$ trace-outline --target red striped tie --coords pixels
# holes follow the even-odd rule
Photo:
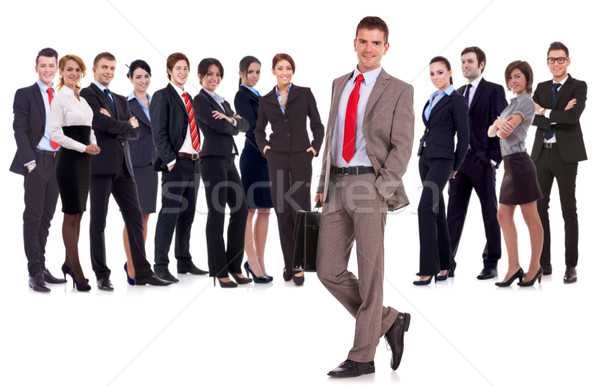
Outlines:
[[[53,91],[52,87],[47,89],[49,101],[49,106],[51,106],[53,98]],[[57,149],[59,146],[59,144],[51,140],[50,142],[53,149]]]
[[[196,152],[200,152],[199,139],[197,127],[196,128],[196,123],[192,106],[190,99],[187,93],[184,92],[182,95],[184,99],[189,119],[190,132],[191,136],[192,142],[193,147]]]

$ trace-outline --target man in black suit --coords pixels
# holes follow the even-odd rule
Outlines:
[[[13,108],[14,112],[13,130],[18,148],[9,170],[24,176],[24,193],[25,209],[23,215],[23,232],[25,252],[28,261],[29,285],[35,292],[50,292],[45,283],[66,283],[66,280],[53,277],[45,265],[45,248],[51,222],[59,194],[55,176],[55,163],[59,145],[50,140],[49,129],[50,106],[54,93],[52,86],[57,69],[57,60],[58,54],[53,48],[45,48],[38,53],[35,67],[39,80],[31,86],[19,89],[15,95]]]
[[[579,118],[585,108],[587,86],[585,82],[574,79],[567,71],[570,61],[568,48],[563,43],[555,42],[550,45],[547,55],[547,63],[554,80],[539,83],[532,98],[536,104],[536,113],[533,123],[537,128],[531,156],[536,166],[538,180],[543,196],[538,202],[538,210],[544,230],[544,242],[540,262],[545,276],[553,273],[550,258],[551,239],[548,211],[553,181],[555,177],[558,184],[562,212],[565,224],[565,256],[566,270],[563,281],[571,284],[577,280],[576,268],[578,260],[578,223],[575,192],[578,163],[587,159]]]
[[[489,138],[487,132],[489,127],[505,108],[507,104],[504,88],[499,85],[485,80],[482,76],[486,63],[485,53],[478,47],[467,47],[461,52],[462,73],[469,83],[456,91],[466,98],[469,109],[469,122],[470,134],[467,155],[456,176],[449,181],[448,226],[450,234],[452,275],[456,265],[455,258],[464,226],[471,194],[474,189],[480,201],[486,238],[486,243],[482,254],[484,267],[477,278],[481,280],[497,277],[497,263],[501,256],[501,236],[500,227],[497,219],[496,170],[502,160],[498,137]]]
[[[170,82],[167,86],[154,94],[150,106],[151,123],[157,154],[154,163],[155,170],[162,171],[162,206],[157,219],[155,238],[155,271],[159,277],[172,282],[179,281],[168,270],[168,256],[174,232],[175,234],[175,256],[177,260],[177,272],[199,275],[209,273],[194,266],[189,249],[191,229],[194,218],[200,177],[199,169],[200,136],[192,105],[192,97],[184,89],[190,71],[188,58],[183,53],[173,53],[167,59],[167,72]]]
[[[171,284],[156,276],[152,271],[145,254],[141,211],[129,153],[128,139],[135,138],[139,135],[139,124],[132,115],[125,97],[110,92],[108,87],[114,76],[116,60],[112,54],[105,52],[96,55],[93,68],[94,80],[89,87],[82,89],[80,95],[84,97],[94,112],[92,126],[97,139],[97,143],[102,149],[102,153],[93,158],[91,168],[90,203],[90,243],[92,266],[97,277],[99,289],[111,291],[113,286],[109,278],[111,272],[106,263],[104,235],[109,199],[112,194],[120,209],[126,225],[135,273],[135,284],[167,285]]]

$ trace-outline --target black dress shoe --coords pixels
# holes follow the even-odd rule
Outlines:
[[[147,278],[139,279],[135,278],[135,285],[144,285],[149,284],[147,285],[162,286],[167,286],[173,283],[173,282],[162,279],[155,274],[153,274],[153,275]]]
[[[102,279],[98,279],[97,286],[100,290],[108,291],[112,291],[115,289],[114,288],[111,282],[108,278],[100,278]]]
[[[487,268],[483,268],[479,275],[478,274],[477,279],[482,280],[491,279],[497,277],[498,272],[496,268],[489,268],[485,267]]]
[[[46,293],[52,291],[47,287],[43,277],[42,273],[38,273],[32,277],[30,275],[29,280],[29,287],[33,289],[34,291],[39,292]]]
[[[550,265],[546,266],[542,266],[543,271],[543,275],[551,275],[552,273],[552,266]]]
[[[571,266],[567,266],[565,274],[563,279],[564,283],[575,283],[577,280],[577,272],[575,267]]]
[[[177,272],[180,273],[184,274],[185,273],[189,273],[195,275],[203,275],[208,274],[208,271],[205,271],[201,269],[197,268],[191,260],[187,260],[189,261],[178,261],[177,264]]]
[[[55,284],[63,284],[67,282],[66,279],[62,279],[54,277],[49,271],[46,267],[42,272],[42,276],[43,278],[46,283]]]
[[[398,368],[403,354],[404,346],[404,334],[409,328],[411,317],[409,313],[404,313],[400,312],[392,327],[385,333],[385,338],[390,347],[392,352],[391,367],[394,371]]]
[[[163,270],[165,271],[155,271],[155,275],[159,278],[165,281],[170,281],[168,282],[174,283],[179,282],[179,280],[171,274],[168,270]]]
[[[363,374],[370,374],[375,372],[374,360],[366,363],[361,362],[357,362],[347,359],[327,374],[328,376],[342,378],[347,377],[355,377],[359,376]]]

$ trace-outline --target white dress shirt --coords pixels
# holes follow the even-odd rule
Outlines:
[[[52,103],[50,117],[50,135],[52,140],[65,148],[78,151],[82,153],[86,151],[86,145],[67,136],[63,132],[62,127],[71,126],[92,126],[93,112],[86,100],[80,96],[78,101],[73,90],[64,85],[55,95]],[[90,142],[96,144],[96,138],[93,130],[91,130],[90,137]]]

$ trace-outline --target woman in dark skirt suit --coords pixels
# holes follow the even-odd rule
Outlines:
[[[267,160],[262,155],[255,139],[254,132],[258,115],[260,93],[254,88],[260,78],[261,64],[259,60],[252,56],[246,56],[240,61],[239,68],[240,83],[239,90],[235,96],[234,105],[237,112],[249,122],[249,129],[246,133],[245,145],[240,158],[240,166],[241,178],[248,206],[248,215],[245,236],[245,251],[249,260],[243,265],[247,273],[251,273],[255,283],[267,283],[273,280],[272,276],[267,275],[264,262],[265,247],[266,243],[270,210],[273,206],[270,193],[270,184]],[[256,222],[252,223],[256,212]]]
[[[87,291],[91,289],[84,275],[80,264],[78,252],[78,243],[81,219],[86,206],[91,176],[91,156],[99,153],[100,149],[96,144],[96,139],[91,128],[93,116],[92,110],[84,98],[79,96],[80,80],[85,74],[86,67],[81,59],[74,55],[66,55],[61,58],[58,64],[61,79],[58,86],[59,91],[51,101],[50,128],[51,139],[61,146],[56,165],[56,176],[64,214],[62,233],[66,250],[66,258],[62,268],[64,276],[70,275],[78,291]]]
[[[255,132],[256,141],[268,162],[271,185],[271,194],[278,222],[280,240],[285,264],[283,275],[285,281],[294,280],[295,285],[302,285],[304,281],[304,271],[294,271],[293,262],[294,241],[293,234],[297,210],[310,210],[311,205],[310,192],[312,173],[312,159],[317,156],[323,140],[324,132],[314,96],[309,88],[292,85],[291,80],[295,70],[295,63],[289,54],[276,54],[272,62],[272,71],[277,80],[277,84],[272,91],[261,98]],[[310,128],[314,139],[310,141],[306,128],[307,118],[310,118]],[[272,133],[267,141],[265,130],[267,123],[271,124]]]
[[[446,58],[438,56],[430,60],[430,78],[437,90],[431,95],[423,110],[423,119],[426,131],[420,141],[419,154],[419,171],[423,185],[422,193],[418,208],[420,248],[420,259],[419,280],[414,281],[413,285],[429,285],[433,277],[438,281],[454,276],[450,266],[450,243],[443,196],[443,190],[449,179],[455,176],[466,155],[469,141],[468,114],[467,104],[463,96],[455,92],[452,83],[452,73],[450,64]],[[455,148],[455,136],[457,136],[457,143]]]
[[[139,123],[140,133],[138,138],[134,140],[129,140],[129,146],[135,181],[137,186],[139,201],[142,213],[144,236],[144,241],[146,240],[149,216],[156,211],[156,206],[158,186],[158,175],[152,166],[155,150],[151,129],[149,108],[151,97],[147,92],[151,78],[151,70],[148,64],[142,60],[135,60],[130,65],[127,75],[135,90],[128,96],[128,101],[131,112]],[[130,252],[128,236],[125,227],[123,233],[124,246],[127,258],[125,268],[128,284],[135,285],[135,274]]]
[[[234,288],[239,284],[246,284],[253,281],[242,275],[241,267],[244,253],[244,235],[248,211],[240,178],[234,162],[235,155],[238,154],[233,136],[248,130],[248,121],[233,112],[228,102],[215,93],[224,73],[222,64],[215,58],[205,58],[198,64],[198,76],[203,88],[193,101],[194,114],[204,136],[200,156],[200,164],[201,174],[205,189],[208,212],[206,227],[206,236],[210,274],[213,278],[217,277],[221,288]],[[225,206],[229,206],[230,216],[227,232],[227,247],[223,238],[225,211]],[[229,272],[233,276],[235,283],[229,278]]]
[[[507,86],[516,96],[487,131],[490,137],[499,136],[505,171],[501,187],[499,200],[498,219],[503,233],[508,255],[508,270],[502,282],[497,282],[496,286],[505,287],[510,286],[514,280],[519,279],[518,286],[532,286],[537,279],[541,282],[542,269],[540,263],[540,258],[543,245],[543,228],[537,210],[537,200],[543,198],[537,180],[536,168],[526,150],[525,143],[527,132],[533,121],[536,108],[531,96],[533,79],[533,73],[529,64],[524,61],[514,61],[508,65],[505,71],[505,79]],[[526,275],[520,266],[518,255],[518,235],[514,220],[514,212],[519,205],[529,231],[531,244],[531,259]]]

